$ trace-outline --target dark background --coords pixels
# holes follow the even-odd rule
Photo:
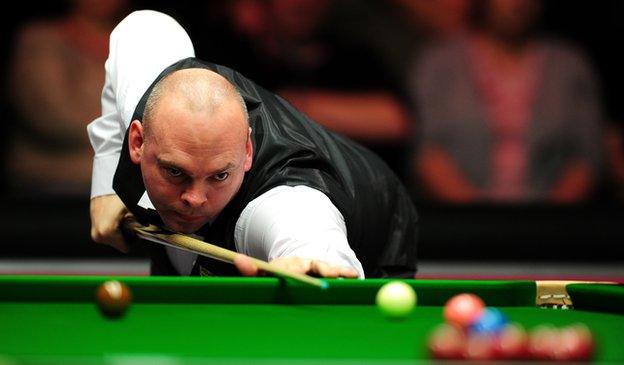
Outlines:
[[[624,262],[624,212],[621,199],[607,180],[598,197],[587,203],[571,206],[468,205],[464,206],[441,205],[418,196],[416,203],[420,218],[420,230],[419,255],[421,259],[452,260],[509,260],[532,261],[537,260],[587,262]],[[68,258],[90,257],[119,258],[124,257],[112,249],[94,244],[89,238],[88,198],[16,198],[5,193],[0,200],[0,257],[9,258],[37,257],[42,258]],[[609,124],[622,127],[624,120],[622,98],[622,46],[624,2],[615,0],[593,1],[546,0],[541,29],[577,43],[585,50],[599,73]],[[1,22],[0,89],[0,154],[4,152],[10,129],[15,116],[6,100],[10,91],[6,85],[6,71],[15,32],[26,21],[60,15],[69,7],[65,1],[47,1],[42,3],[15,2],[10,6],[5,3]],[[150,8],[167,12],[179,21],[189,32],[192,39],[198,38],[210,26],[196,9],[198,3],[190,1],[163,1],[133,1],[132,9]],[[210,44],[197,42],[196,50],[199,57],[209,53]],[[4,191],[4,179],[0,179],[0,191]]]

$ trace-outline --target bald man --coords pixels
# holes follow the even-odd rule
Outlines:
[[[118,225],[125,214],[133,214],[140,222],[160,225],[174,231],[195,235],[207,241],[238,252],[272,262],[286,269],[328,277],[412,277],[416,271],[416,213],[404,188],[384,163],[366,149],[323,128],[306,117],[281,98],[265,90],[231,69],[195,59],[190,39],[176,21],[162,13],[141,10],[130,15],[117,26],[111,35],[110,53],[106,65],[106,82],[102,95],[103,115],[90,124],[88,130],[95,152],[91,203],[92,237],[96,241],[126,250]],[[256,274],[257,270],[241,257],[236,262],[236,267],[173,248],[149,245],[153,274],[216,275]]]

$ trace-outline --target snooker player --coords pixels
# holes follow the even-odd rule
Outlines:
[[[193,235],[228,249],[271,262],[285,269],[327,277],[414,277],[416,270],[416,212],[406,190],[386,165],[375,155],[352,141],[326,130],[295,109],[287,102],[231,69],[195,59],[191,41],[181,26],[168,15],[152,11],[137,11],[125,18],[111,33],[109,57],[105,64],[106,79],[102,95],[102,115],[87,127],[95,153],[93,168],[91,205],[92,237],[96,242],[109,244],[123,251],[127,249],[119,228],[124,215],[133,214],[139,222],[157,224],[170,230]],[[180,275],[254,275],[257,271],[242,254],[234,266],[170,247],[149,245],[153,274]]]

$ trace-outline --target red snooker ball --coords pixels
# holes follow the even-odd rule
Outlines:
[[[489,333],[473,333],[468,336],[464,351],[464,358],[470,360],[491,360],[496,359],[497,355],[496,348],[496,335]]]
[[[593,340],[590,330],[584,325],[578,324],[566,327],[565,327],[560,330],[559,343],[553,353],[553,359],[561,361],[582,361],[590,359],[593,351]]]
[[[118,317],[124,314],[130,304],[132,297],[130,289],[124,284],[115,280],[105,282],[97,288],[96,297],[98,306],[104,315],[111,317]]]
[[[503,359],[522,359],[527,356],[528,338],[528,334],[522,326],[518,324],[513,323],[508,325],[500,332],[497,343],[497,352],[499,357]]]
[[[529,334],[528,352],[533,359],[544,360],[551,360],[554,356],[555,350],[559,344],[559,330],[553,326],[544,324],[546,325],[540,325],[531,330]]]
[[[444,317],[447,322],[464,328],[468,326],[478,319],[481,314],[483,313],[485,306],[484,302],[477,295],[466,293],[456,295],[448,300],[444,308]]]
[[[433,356],[434,358],[441,359],[461,359],[463,356],[466,340],[465,334],[463,330],[455,326],[443,323],[436,327],[429,336],[428,347],[429,351]]]

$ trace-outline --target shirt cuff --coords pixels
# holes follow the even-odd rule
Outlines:
[[[107,155],[94,157],[93,164],[91,194],[91,198],[106,195],[116,194],[113,188],[113,180],[120,156],[120,153],[115,153]]]

